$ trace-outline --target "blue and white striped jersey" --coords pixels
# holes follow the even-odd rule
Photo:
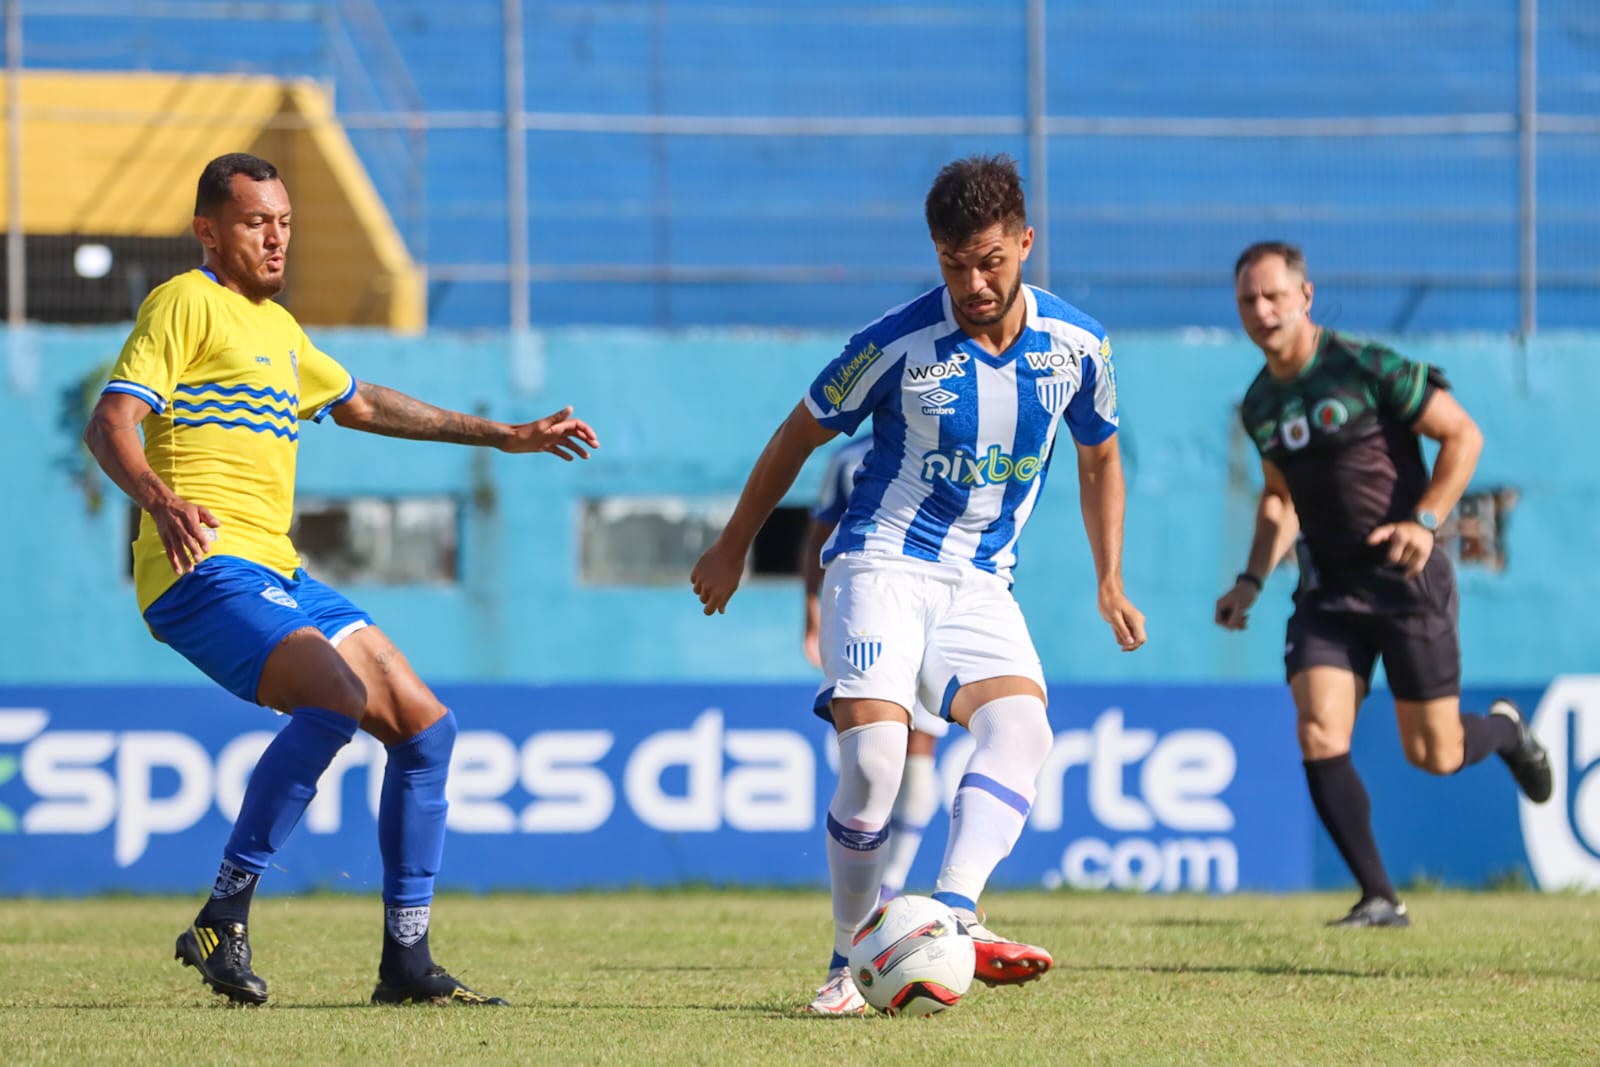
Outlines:
[[[823,425],[852,435],[870,415],[873,445],[855,482],[846,512],[823,551],[823,563],[846,552],[884,553],[972,566],[1009,580],[1017,558],[1017,541],[1043,487],[1061,417],[1079,444],[1103,443],[1118,427],[1118,410],[1110,345],[1101,324],[1045,290],[1023,286],[1027,322],[1020,337],[1002,356],[992,355],[963,331],[954,318],[947,289],[941,286],[892,311],[856,334],[812,384],[805,403]]]

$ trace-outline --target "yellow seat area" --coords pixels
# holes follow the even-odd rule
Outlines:
[[[275,162],[289,187],[296,221],[285,304],[306,324],[379,326],[404,332],[420,332],[426,323],[425,281],[335,114],[328,94],[318,83],[257,76],[29,71],[21,75],[22,153],[22,215],[26,234],[176,237],[190,232],[195,184],[207,160],[229,151],[248,151]],[[9,105],[7,82],[0,78],[0,154],[7,150]],[[8,225],[10,163],[0,166],[0,226]]]

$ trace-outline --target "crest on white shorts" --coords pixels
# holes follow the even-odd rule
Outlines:
[[[856,669],[864,672],[873,666],[881,652],[883,643],[881,639],[874,637],[853,638],[845,645],[845,655],[849,663]]]

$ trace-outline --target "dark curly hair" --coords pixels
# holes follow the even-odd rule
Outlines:
[[[974,155],[950,163],[943,167],[932,184],[925,202],[925,213],[930,235],[938,243],[959,244],[999,223],[1010,234],[1026,226],[1025,199],[1016,163],[1008,154],[998,154],[993,156]]]

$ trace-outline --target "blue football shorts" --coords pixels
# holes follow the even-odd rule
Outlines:
[[[336,645],[346,636],[372,623],[371,617],[329,586],[299,570],[290,579],[269,568],[238,557],[216,555],[201,562],[193,571],[182,577],[143,613],[152,635],[173,648],[225,689],[249,703],[256,703],[261,673],[270,654],[290,633],[314,626]]]

